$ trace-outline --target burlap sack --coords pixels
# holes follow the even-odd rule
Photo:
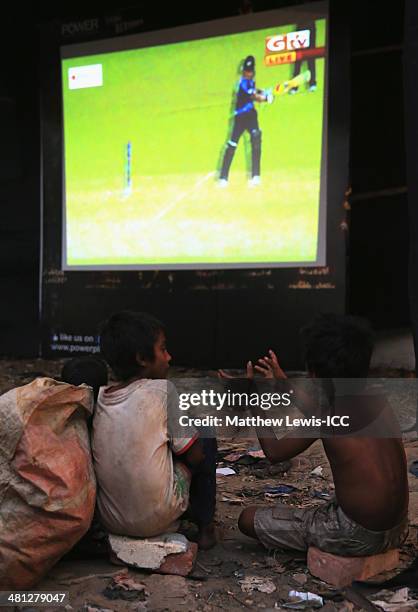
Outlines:
[[[35,585],[43,576],[88,530],[94,511],[96,487],[85,417],[91,413],[93,405],[92,390],[85,386],[76,387],[47,378],[38,378],[31,383],[8,392],[0,397],[0,589],[24,589]]]

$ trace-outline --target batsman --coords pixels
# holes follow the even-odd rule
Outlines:
[[[229,170],[240,138],[245,130],[249,131],[251,142],[252,162],[250,186],[255,186],[260,184],[260,175],[261,141],[262,133],[259,127],[257,112],[253,102],[262,102],[273,103],[273,95],[271,91],[257,89],[254,81],[255,69],[255,59],[251,54],[245,58],[242,68],[242,76],[239,81],[235,105],[234,118],[231,136],[227,142],[222,164],[219,180],[220,186],[226,187],[228,184]]]

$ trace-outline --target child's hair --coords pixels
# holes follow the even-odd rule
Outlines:
[[[94,400],[96,403],[100,387],[108,384],[108,373],[106,363],[101,358],[94,356],[88,355],[71,359],[64,364],[61,374],[61,381],[74,385],[78,385],[85,383],[93,388]]]
[[[152,316],[142,312],[122,311],[113,315],[101,326],[100,343],[101,353],[109,364],[117,379],[123,381],[128,380],[139,373],[141,368],[137,361],[137,355],[152,362],[155,356],[154,346],[161,332],[164,332],[164,326],[159,320]]]
[[[373,334],[368,321],[358,317],[330,314],[318,314],[312,321],[301,330],[305,351],[305,360],[309,371],[319,378],[366,378],[368,374],[373,347]]]

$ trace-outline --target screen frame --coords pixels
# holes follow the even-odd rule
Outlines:
[[[281,8],[269,11],[226,18],[170,28],[144,32],[113,38],[106,38],[68,45],[62,45],[60,49],[61,101],[63,101],[62,60],[114,52],[123,51],[204,39],[231,34],[237,34],[270,27],[278,17],[281,22],[291,21],[307,19],[326,18],[326,53],[324,57],[324,97],[322,123],[322,146],[318,221],[317,256],[314,261],[279,262],[269,261],[258,262],[216,263],[126,264],[68,265],[67,256],[67,223],[65,162],[64,103],[61,103],[62,171],[62,189],[61,270],[66,271],[129,271],[164,270],[171,271],[194,270],[244,270],[248,269],[316,267],[327,265],[327,240],[328,146],[329,53],[330,23],[329,3],[325,0],[308,4]]]

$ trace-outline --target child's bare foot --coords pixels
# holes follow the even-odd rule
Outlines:
[[[207,550],[213,547],[217,544],[217,540],[215,527],[213,523],[209,524],[210,525],[200,527],[198,535],[196,541],[200,550]]]

